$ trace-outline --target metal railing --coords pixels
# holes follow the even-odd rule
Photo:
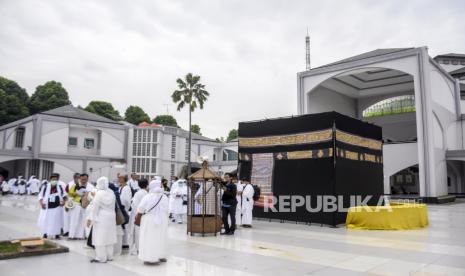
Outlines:
[[[387,99],[379,102],[369,107],[363,111],[363,118],[382,116],[406,113],[415,112],[415,99],[414,95],[406,95],[404,96],[400,96]]]

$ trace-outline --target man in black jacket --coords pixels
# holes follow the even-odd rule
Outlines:
[[[221,199],[222,201],[222,218],[225,232],[221,233],[223,235],[234,235],[235,227],[236,229],[235,217],[237,201],[236,198],[237,189],[236,185],[232,181],[231,174],[225,173],[224,179],[226,183],[223,187],[223,194]],[[228,216],[230,217],[231,225],[229,225],[228,220]]]

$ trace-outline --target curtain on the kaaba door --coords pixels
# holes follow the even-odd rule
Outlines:
[[[238,174],[238,176],[240,180],[245,179],[249,181],[250,181],[251,178],[252,162],[248,161],[243,161],[239,163]]]
[[[275,163],[273,177],[273,191],[275,196],[299,195],[300,196],[310,196],[312,208],[317,208],[317,195],[330,195],[334,194],[334,175],[333,162],[332,158],[321,158],[319,159],[306,159],[284,160],[276,160]],[[311,213],[306,210],[305,205],[296,209],[296,212],[280,213],[279,218],[286,220],[306,222],[328,224],[333,225],[333,221],[334,213],[317,212]],[[274,215],[265,217],[275,217]]]

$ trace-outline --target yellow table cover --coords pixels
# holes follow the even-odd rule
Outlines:
[[[428,226],[428,213],[426,204],[410,203],[402,204],[404,203],[391,203],[391,206],[358,206],[349,208],[346,221],[346,225],[348,229],[371,230],[406,230],[422,228]]]

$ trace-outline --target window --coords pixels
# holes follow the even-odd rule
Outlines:
[[[155,175],[156,171],[156,159],[152,158],[151,165],[151,173],[154,173]]]
[[[134,128],[133,135],[133,142],[136,142],[137,140],[137,131],[139,130],[135,129]]]
[[[157,142],[157,131],[155,130],[153,130],[153,142]]]
[[[157,156],[157,146],[154,142],[152,145],[152,156],[155,157]]]
[[[185,150],[185,160],[188,161],[189,159],[189,146],[188,139],[186,139]]]
[[[25,129],[24,127],[19,127],[16,129],[15,140],[15,148],[23,148],[24,141]]]
[[[93,149],[95,145],[95,142],[93,138],[85,138],[84,141],[84,148],[89,149]]]
[[[76,137],[69,137],[68,140],[68,146],[75,147],[76,147],[78,142],[78,138]]]
[[[141,168],[140,172],[146,172],[145,168],[145,164],[146,160],[145,158],[142,158],[141,163]]]
[[[170,176],[174,176],[175,174],[175,164],[171,164],[171,169]]]
[[[140,172],[140,167],[141,163],[140,165],[141,159],[139,158],[137,158],[136,167],[136,172]]]
[[[174,135],[172,135],[171,155],[171,159],[175,159],[176,155],[176,136]]]

